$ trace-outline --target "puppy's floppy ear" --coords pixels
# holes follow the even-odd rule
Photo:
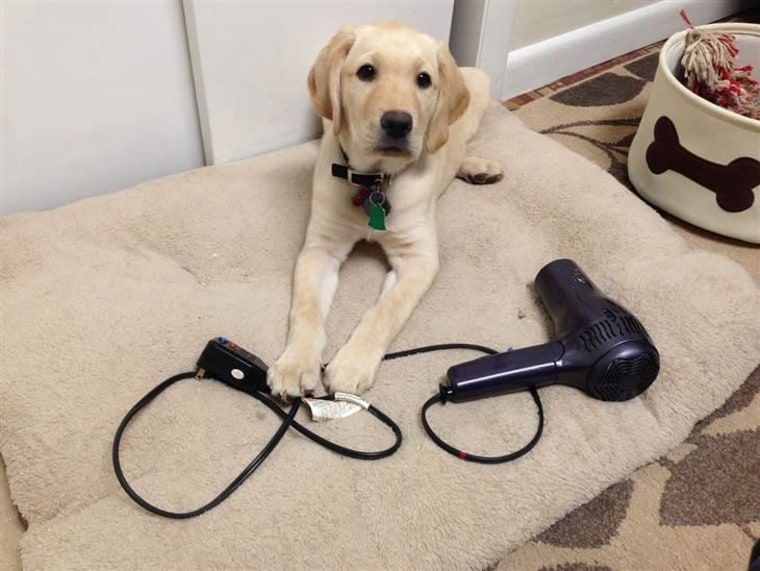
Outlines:
[[[320,52],[308,76],[308,85],[313,105],[319,115],[333,122],[334,131],[337,135],[340,128],[341,112],[340,78],[342,65],[355,40],[355,30],[351,28],[343,28],[331,38],[329,42]]]
[[[467,88],[462,74],[453,57],[445,45],[441,43],[438,53],[438,97],[434,113],[429,123],[425,145],[426,150],[432,154],[445,144],[448,138],[448,131],[449,125],[458,119],[466,110],[470,100],[470,94]]]

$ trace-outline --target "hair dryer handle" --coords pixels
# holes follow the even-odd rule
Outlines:
[[[459,402],[526,390],[531,386],[540,386],[556,382],[558,375],[558,363],[566,350],[561,342],[553,342],[547,344],[491,355],[450,367],[447,373],[448,384],[440,386],[444,400]]]

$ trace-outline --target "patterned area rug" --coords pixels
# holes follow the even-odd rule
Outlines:
[[[574,511],[499,563],[498,571],[603,571],[746,570],[753,545],[760,540],[760,366],[721,409],[695,427],[687,441],[663,458],[636,471],[630,478],[613,486],[592,501]],[[661,42],[506,102],[505,106],[533,128],[595,162],[635,192],[626,175],[626,154],[644,110],[657,65]],[[663,214],[692,246],[720,253],[740,262],[760,283],[760,247],[718,236]]]

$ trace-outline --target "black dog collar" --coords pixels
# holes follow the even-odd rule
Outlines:
[[[353,185],[370,189],[374,191],[381,191],[383,183],[390,180],[390,176],[381,172],[377,173],[362,173],[356,172],[350,168],[350,159],[340,143],[339,149],[346,165],[332,163],[332,176],[345,179]]]
[[[332,165],[332,176],[345,179],[350,183],[356,186],[370,188],[375,188],[381,186],[386,176],[382,173],[359,173],[354,171],[347,166],[334,163]]]

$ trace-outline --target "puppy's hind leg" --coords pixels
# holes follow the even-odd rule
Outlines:
[[[473,156],[466,156],[460,166],[456,176],[461,179],[472,184],[478,185],[491,184],[497,182],[503,178],[503,169],[499,163]]]

